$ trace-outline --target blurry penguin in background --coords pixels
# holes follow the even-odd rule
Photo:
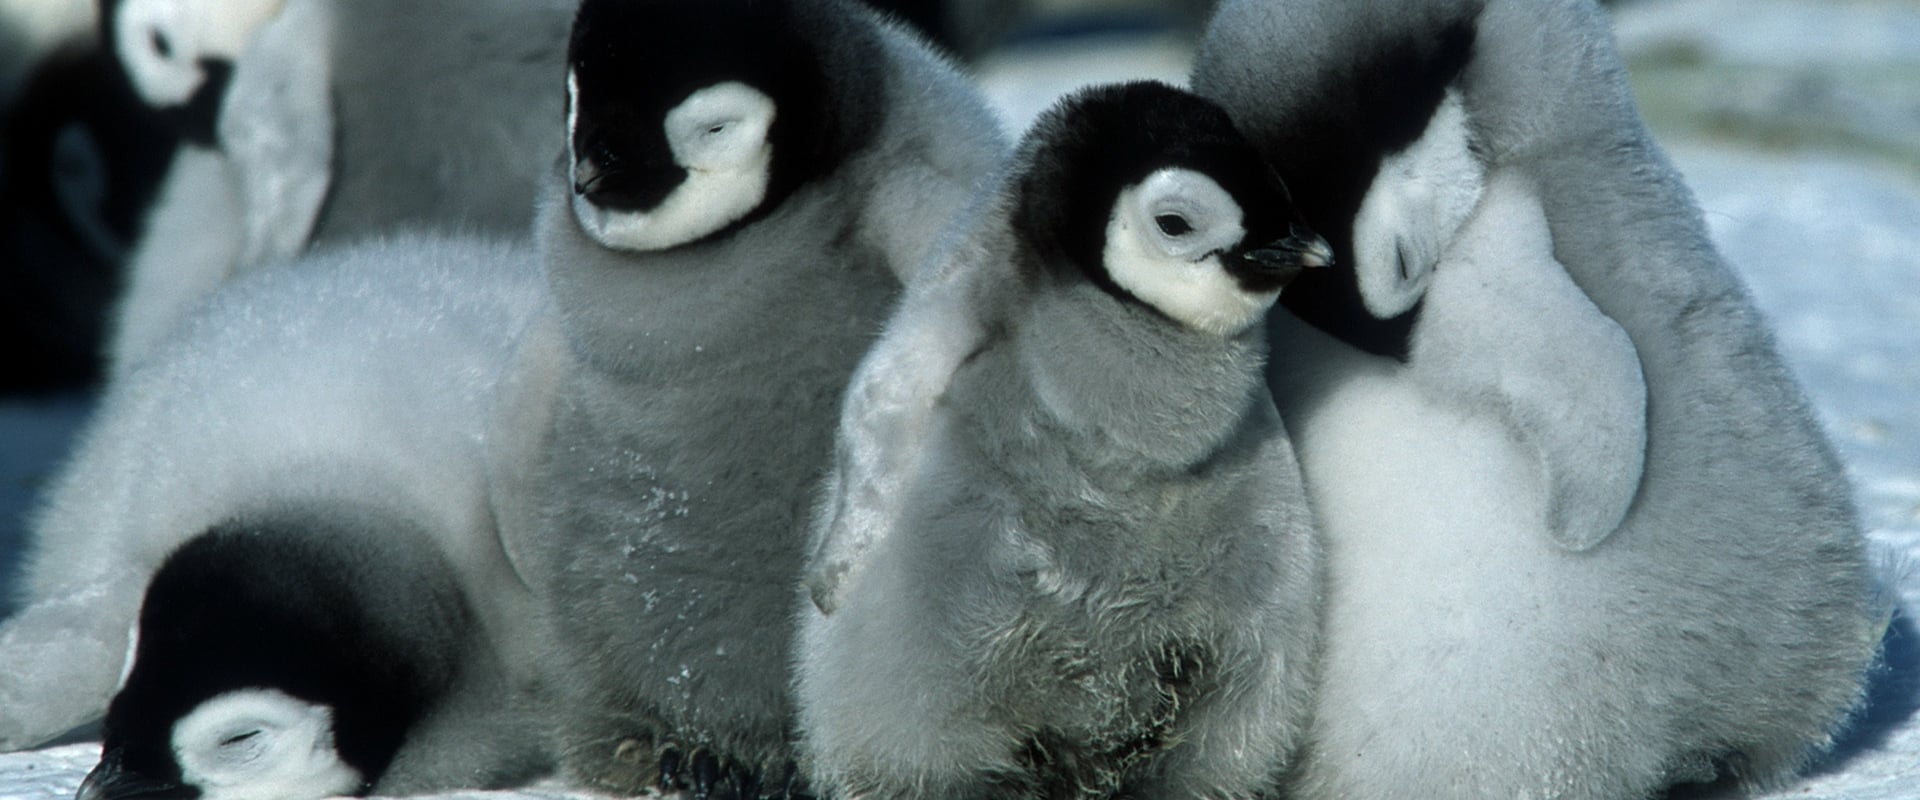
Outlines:
[[[108,0],[101,20],[123,64],[148,101],[172,117],[191,146],[183,149],[145,226],[110,348],[113,374],[122,374],[202,296],[233,274],[316,246],[418,227],[524,236],[530,229],[538,180],[559,143],[555,127],[561,96],[552,87],[564,70],[564,41],[574,3],[561,0]]]
[[[478,663],[466,653],[484,645],[500,655],[501,674],[518,681],[533,674],[532,598],[509,562],[495,523],[505,503],[496,465],[527,463],[504,419],[516,394],[519,344],[534,339],[546,305],[536,259],[527,245],[409,235],[323,251],[225,285],[155,350],[151,365],[110,384],[70,460],[54,479],[35,517],[17,613],[0,628],[0,749],[33,747],[103,714],[124,664],[183,663],[182,643],[131,630],[150,576],[185,541],[244,523],[279,536],[386,535],[399,541],[376,545],[452,575],[471,605],[470,635],[445,634],[460,654],[433,657]],[[476,690],[442,698],[436,708],[475,702],[492,713],[437,712],[407,734],[419,747],[404,751],[386,776],[356,766],[363,779],[402,786],[491,786],[542,764],[544,737],[495,691]],[[211,695],[184,696],[180,683],[129,682],[121,705],[149,709],[107,732],[131,749],[164,747],[168,721],[156,708],[183,712]],[[370,622],[408,612],[374,596],[359,600]],[[207,678],[222,676],[223,651],[207,654]],[[177,621],[192,617],[189,608],[147,610]],[[218,634],[220,615],[197,625]],[[388,659],[369,651],[369,669]],[[289,595],[294,612],[308,601]],[[399,652],[398,661],[428,658]]]
[[[1292,431],[1328,554],[1325,647],[1312,730],[1289,796],[1308,798],[1646,797],[1672,784],[1723,779],[1758,788],[1788,777],[1824,746],[1855,702],[1884,624],[1844,476],[1738,279],[1714,251],[1689,193],[1639,121],[1603,13],[1588,0],[1311,0],[1282,4],[1229,1],[1212,24],[1194,73],[1195,90],[1222,103],[1289,182],[1309,223],[1327,235],[1344,267],[1302,277],[1273,318],[1275,398]]]
[[[840,393],[887,311],[954,212],[972,198],[1005,149],[990,114],[971,86],[918,40],[857,5],[829,0],[586,0],[579,10],[570,50],[568,163],[544,206],[538,239],[565,338],[567,364],[541,430],[546,438],[527,492],[542,502],[530,519],[503,523],[524,535],[511,550],[543,602],[554,634],[561,766],[573,780],[618,793],[688,788],[697,796],[772,796],[793,792],[788,673],[793,605],[813,488],[826,466]]]
[[[96,42],[87,15],[58,3],[36,3],[25,9],[0,7],[0,127],[0,340],[6,341],[10,359],[0,375],[0,393],[57,391],[87,386],[100,375],[105,323],[117,291],[127,250],[176,144],[175,139],[133,91],[110,57]],[[25,19],[7,14],[64,12],[66,19]]]
[[[1288,765],[1307,721],[1318,623],[1319,559],[1298,466],[1264,383],[1265,313],[1300,271],[1327,266],[1331,250],[1297,223],[1287,193],[1218,106],[1159,83],[1137,83],[1082,91],[1054,107],[1028,135],[1002,188],[934,264],[943,278],[916,285],[850,386],[835,472],[821,506],[795,678],[809,775],[834,797],[1252,797],[1270,788]]]

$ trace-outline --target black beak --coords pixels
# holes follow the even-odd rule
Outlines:
[[[109,749],[103,755],[100,762],[84,779],[75,796],[75,800],[191,800],[201,794],[198,790],[175,781],[152,778],[124,769],[124,752],[118,749]]]
[[[673,164],[632,168],[605,165],[599,160],[585,156],[575,159],[573,171],[573,189],[576,194],[597,206],[624,211],[647,211],[657,206],[688,176],[685,169]]]
[[[1300,225],[1292,224],[1288,236],[1272,242],[1246,249],[1235,254],[1240,262],[1242,282],[1253,288],[1272,290],[1283,288],[1305,269],[1331,267],[1335,260],[1332,248],[1322,237]]]

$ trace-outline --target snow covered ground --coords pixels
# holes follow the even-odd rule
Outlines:
[[[1695,190],[1715,236],[1775,325],[1781,345],[1810,393],[1851,474],[1869,537],[1917,565],[1896,586],[1907,612],[1889,640],[1888,658],[1856,729],[1810,777],[1767,798],[1823,800],[1909,800],[1920,795],[1920,636],[1911,620],[1920,616],[1920,4],[1909,0],[1644,0],[1622,4],[1618,26],[1649,118]],[[1068,49],[1026,49],[994,57],[982,65],[983,83],[1015,131],[1060,93],[1084,82],[1143,76],[1178,80],[1186,70],[1186,51],[1164,37],[1099,40]],[[0,565],[13,548],[25,500],[84,412],[84,399],[42,403],[0,403]],[[84,744],[0,757],[0,800],[52,800],[71,797],[98,749]],[[444,797],[568,800],[587,796],[543,786],[521,793],[467,793]]]

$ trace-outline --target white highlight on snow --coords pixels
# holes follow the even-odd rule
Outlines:
[[[1484,168],[1471,151],[1466,113],[1457,91],[1449,90],[1420,139],[1403,151],[1385,159],[1353,222],[1355,265],[1362,299],[1370,312],[1382,319],[1396,316],[1412,308],[1425,293],[1435,267],[1449,243],[1475,207],[1484,187]]]
[[[1103,259],[1105,268],[1116,284],[1189,328],[1224,336],[1237,334],[1262,317],[1278,297],[1278,292],[1249,293],[1225,270],[1220,252],[1240,245],[1245,236],[1242,208],[1213,179],[1187,168],[1163,168],[1120,193],[1108,223]],[[1162,226],[1161,219],[1176,220],[1170,230]]]
[[[663,123],[675,163],[688,171],[687,178],[653,209],[642,211],[604,210],[576,193],[572,206],[582,227],[593,239],[610,248],[643,252],[670,248],[700,239],[744,217],[763,201],[769,182],[772,146],[767,137],[776,112],[773,100],[765,94],[742,83],[729,81],[698,90],[668,112]],[[579,92],[577,80],[569,75],[569,143],[578,121]]]
[[[206,78],[202,59],[237,60],[255,32],[265,22],[279,13],[285,0],[127,0],[115,11],[113,44],[140,94],[151,104],[162,107],[184,104]]]
[[[360,787],[364,777],[341,761],[334,747],[331,713],[327,707],[301,701],[278,691],[254,689],[226,693],[205,702],[175,724],[171,743],[185,783],[201,789],[203,800],[311,800],[349,793]]]

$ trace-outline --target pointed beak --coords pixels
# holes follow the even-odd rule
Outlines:
[[[595,158],[583,156],[575,159],[572,172],[574,194],[598,206],[619,211],[648,211],[657,206],[687,178],[687,171],[675,164],[651,164],[623,167],[619,165],[610,166]]]
[[[104,753],[99,763],[84,779],[75,796],[75,800],[190,800],[199,796],[198,790],[173,781],[151,778],[124,769],[124,753],[118,749],[110,749]]]
[[[1292,224],[1287,237],[1241,251],[1236,254],[1244,269],[1244,275],[1265,288],[1274,289],[1283,288],[1304,270],[1332,266],[1335,260],[1332,248],[1322,237],[1300,225]]]

